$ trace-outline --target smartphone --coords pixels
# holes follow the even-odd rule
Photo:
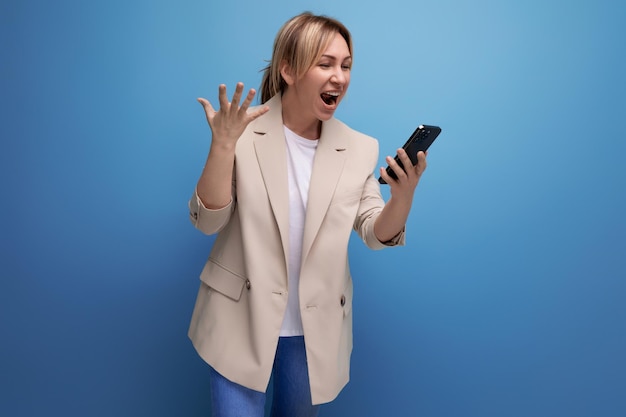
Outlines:
[[[413,165],[417,165],[417,153],[420,151],[426,151],[441,132],[441,127],[430,125],[421,125],[420,124],[403,146]],[[393,178],[397,179],[395,172],[388,166],[385,171]],[[404,166],[396,154],[395,160],[404,170]],[[381,176],[379,179],[379,183],[386,184],[386,182]]]

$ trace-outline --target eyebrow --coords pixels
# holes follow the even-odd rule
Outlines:
[[[323,54],[321,57],[322,58],[327,58],[335,60],[338,58],[332,55]],[[343,61],[344,61],[348,59],[352,59],[352,57],[350,56],[348,56],[343,59]]]

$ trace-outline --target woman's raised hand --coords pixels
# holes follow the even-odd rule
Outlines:
[[[269,107],[263,106],[249,113],[248,109],[256,93],[255,89],[250,89],[246,97],[240,106],[240,102],[244,87],[243,83],[238,82],[231,102],[228,101],[226,86],[223,84],[219,86],[219,99],[220,107],[218,111],[215,110],[209,101],[203,98],[198,98],[198,102],[203,106],[207,120],[212,132],[213,137],[212,142],[224,145],[234,145],[250,122],[264,114],[269,110]]]

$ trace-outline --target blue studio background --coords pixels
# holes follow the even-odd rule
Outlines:
[[[429,167],[416,193],[406,247],[371,253],[357,238],[351,241],[351,262],[355,284],[355,341],[351,382],[335,402],[323,408],[321,416],[538,417],[626,416],[626,217],[625,119],[626,113],[626,5],[616,0],[596,0],[286,1],[210,1],[138,0],[81,1],[3,0],[1,6],[1,113],[0,416],[209,416],[208,371],[185,337],[201,269],[213,240],[194,229],[188,221],[187,202],[204,162],[211,136],[196,96],[216,100],[218,83],[257,87],[276,32],[286,19],[306,9],[344,20],[356,39],[351,89],[337,116],[353,127],[380,139],[380,165],[420,123],[439,124],[444,132],[430,150]]]

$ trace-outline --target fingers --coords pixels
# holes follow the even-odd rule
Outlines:
[[[397,154],[397,159],[390,156],[386,157],[386,161],[397,177],[396,182],[403,182],[408,179],[410,183],[417,182],[426,168],[427,165],[426,160],[426,153],[422,151],[417,152],[417,163],[413,165],[408,155],[404,149],[398,149]],[[388,178],[388,174],[385,172],[380,175],[388,182],[393,179]]]
[[[222,84],[220,84],[218,89],[219,93],[219,97],[220,109],[226,109],[230,106],[229,105],[227,94],[226,85]]]
[[[235,92],[232,99],[231,105],[235,106],[236,109],[238,107],[241,100],[241,98],[243,90],[244,85],[240,82],[238,82],[236,86]]]
[[[253,120],[261,116],[269,111],[269,107],[268,106],[264,106],[260,108],[249,114],[250,119]]]
[[[396,175],[397,179],[393,180],[395,181],[399,181],[404,178],[406,177],[406,173],[403,168],[398,163],[396,159],[391,157],[392,156],[387,156],[386,161],[388,165]],[[412,166],[409,159],[408,164],[409,165],[406,165],[405,161],[402,161],[403,166]],[[400,156],[400,149],[398,152],[398,156],[402,159]]]
[[[196,99],[204,108],[207,120],[215,138],[225,138],[225,140],[235,142],[242,134],[250,122],[261,116],[269,111],[269,106],[260,106],[249,112],[249,108],[256,93],[255,89],[250,89],[240,106],[244,89],[244,83],[238,82],[230,102],[227,93],[227,89],[225,84],[219,85],[219,109],[215,110],[209,101],[203,98]]]
[[[380,177],[388,184],[390,184],[396,180],[394,179],[388,174],[386,169],[382,167],[380,167],[379,170]]]
[[[256,94],[256,92],[254,89],[250,89],[244,101],[241,106],[240,111],[241,111],[245,113],[250,105],[253,99]],[[242,91],[243,89],[243,83],[242,85]]]
[[[417,155],[417,160],[416,169],[417,174],[420,175],[424,172],[427,166],[427,162],[426,158],[427,152],[420,151]]]
[[[406,169],[404,170],[408,170],[414,167],[413,163],[404,149],[401,148],[397,150],[397,153],[398,157],[402,163],[402,166]]]
[[[226,85],[222,84],[219,87],[219,96],[220,110],[224,110],[226,112],[232,108],[240,113],[245,114],[250,106],[256,94],[256,89],[250,89],[245,98],[241,106],[239,104],[243,95],[244,85],[242,82],[238,82],[236,86],[232,99],[229,103]]]
[[[412,167],[414,172],[419,176],[423,173],[426,168],[427,164],[426,158],[427,152],[422,151],[418,151],[417,156],[416,154],[417,160],[414,166],[408,155],[404,149],[398,149],[398,156],[402,163],[404,167]]]

